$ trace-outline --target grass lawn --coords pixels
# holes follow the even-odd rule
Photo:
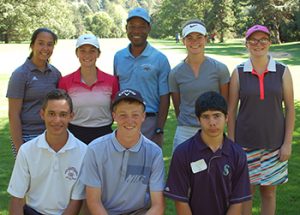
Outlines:
[[[300,204],[300,151],[300,101],[295,101],[296,115],[296,120],[293,143],[293,155],[289,162],[289,182],[285,185],[278,187],[277,198],[277,210],[276,214],[281,215],[295,215],[299,214]],[[6,191],[8,183],[14,162],[10,147],[7,114],[7,102],[5,96],[9,74],[0,74],[0,84],[1,88],[0,93],[0,214],[3,215],[8,214],[8,205],[9,197]],[[208,54],[242,58],[246,58],[247,55],[243,48],[245,46],[240,42],[236,42],[225,44],[208,44],[207,51]],[[164,153],[165,167],[167,173],[171,156],[173,138],[176,126],[176,120],[174,111],[171,107],[165,129],[165,144],[163,149]],[[300,65],[300,43],[289,43],[291,44],[276,45],[272,48],[271,52],[279,52],[290,53],[292,57],[279,59],[287,64],[296,66]],[[165,51],[186,52],[183,46],[175,43],[174,41],[151,40],[156,46],[162,46]],[[166,215],[171,215],[175,214],[173,202],[167,199],[167,204]],[[253,211],[255,215],[259,214],[259,200],[257,195],[254,200],[254,206]]]

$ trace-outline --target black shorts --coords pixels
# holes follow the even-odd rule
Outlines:
[[[111,125],[104,126],[100,127],[84,127],[71,124],[69,124],[68,128],[71,133],[77,138],[83,142],[87,144],[88,144],[95,139],[99,137],[103,136],[112,132],[112,130]]]

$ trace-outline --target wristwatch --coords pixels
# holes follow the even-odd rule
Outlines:
[[[156,128],[155,130],[155,134],[163,134],[164,133],[163,129],[159,128]]]

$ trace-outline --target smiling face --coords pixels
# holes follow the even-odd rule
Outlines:
[[[76,54],[78,58],[81,65],[81,67],[95,67],[97,59],[100,55],[100,53],[99,49],[91,45],[87,44],[81,46],[76,49]]]
[[[183,37],[183,42],[186,47],[188,54],[195,54],[204,53],[205,46],[207,41],[207,37],[201,34],[196,32],[193,32],[189,34],[184,38]]]
[[[145,119],[145,113],[143,104],[140,103],[136,101],[132,102],[131,102],[124,100],[125,101],[120,101],[114,108],[112,114],[114,121],[116,121],[118,129],[118,134],[123,134],[127,136],[139,136],[141,127],[142,124]]]
[[[258,57],[265,56],[268,54],[269,48],[271,44],[270,39],[268,34],[261,32],[255,32],[247,39],[246,44],[246,46],[249,52],[252,57]]]
[[[126,30],[128,38],[131,41],[131,45],[134,47],[145,47],[147,42],[147,38],[149,33],[151,29],[150,25],[146,21],[141,18],[137,17],[134,17],[127,21]]]
[[[67,129],[69,122],[73,119],[73,115],[74,115],[71,111],[68,102],[64,99],[61,99],[57,100],[48,100],[46,107],[40,111],[40,115],[43,120],[44,120],[47,131],[47,135],[54,136],[58,136],[67,135]]]
[[[32,60],[38,64],[46,62],[51,56],[52,55],[55,43],[53,36],[53,35],[47,32],[39,32],[35,40],[31,45],[32,53]]]

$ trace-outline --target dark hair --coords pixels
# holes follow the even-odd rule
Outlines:
[[[209,92],[204,93],[197,98],[195,105],[195,113],[198,118],[200,117],[202,113],[209,110],[220,111],[226,115],[227,115],[227,103],[223,96],[218,93],[213,91],[209,91]]]
[[[73,112],[73,105],[71,97],[67,94],[65,90],[61,89],[55,89],[46,94],[46,95],[43,101],[42,108],[44,111],[47,107],[48,101],[51,100],[66,100],[69,106],[70,110],[70,112]]]
[[[183,23],[182,28],[182,29],[186,26],[190,24],[192,24],[196,23],[201,25],[205,27],[206,28],[205,24],[200,20],[198,19],[192,19],[190,20],[189,20]]]
[[[54,42],[54,46],[57,42],[58,38],[56,34],[54,32],[47,28],[39,28],[37,29],[33,32],[33,33],[31,37],[30,47],[34,44],[36,40],[38,35],[43,32],[44,32],[48,33],[52,35]],[[33,55],[33,54],[32,50],[29,56],[29,59],[31,59]]]

